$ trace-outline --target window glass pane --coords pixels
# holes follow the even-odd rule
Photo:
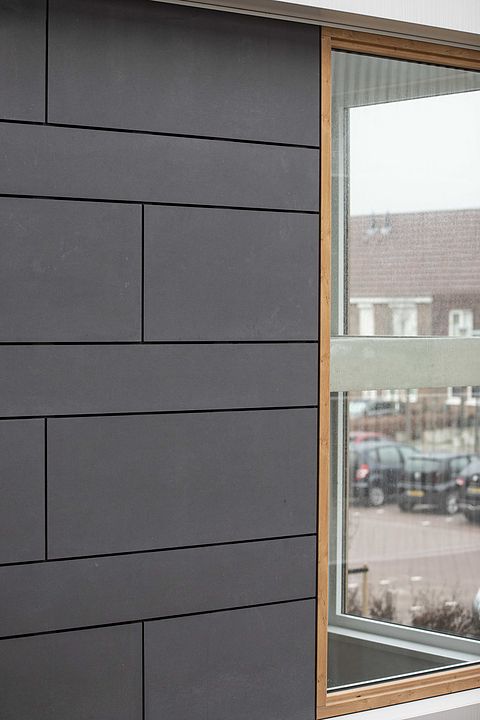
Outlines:
[[[334,206],[333,211],[334,263],[338,263],[339,277],[333,280],[339,296],[334,309],[333,325],[335,334],[391,336],[471,336],[480,333],[480,252],[480,184],[478,178],[480,159],[480,73],[340,52],[333,52],[333,116]]]
[[[480,187],[477,176],[480,163],[480,73],[342,52],[334,52],[332,87],[332,327],[332,386],[341,392],[332,394],[332,458],[330,520],[329,652],[328,685],[330,689],[480,661],[480,376],[460,354],[469,346],[473,358],[480,329]],[[451,340],[411,339],[420,336],[446,337]],[[379,340],[377,336],[394,336],[402,340]],[[373,390],[378,381],[384,389]]]
[[[448,389],[418,389],[415,401],[406,390],[390,390],[391,394],[406,398],[403,404],[391,404],[389,413],[350,413],[350,405],[355,409],[361,393],[332,394],[332,423],[340,451],[334,459],[331,506],[333,532],[331,550],[331,586],[329,640],[329,687],[336,687],[474,662],[480,657],[480,428],[480,405],[468,404],[464,387],[462,405],[448,405]]]

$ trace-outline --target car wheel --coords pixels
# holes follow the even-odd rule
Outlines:
[[[404,512],[408,512],[413,511],[414,506],[413,502],[409,500],[401,499],[398,504],[401,511]]]
[[[454,515],[458,512],[459,508],[459,504],[458,495],[455,491],[451,491],[446,494],[443,503],[443,511],[448,515]]]
[[[470,511],[466,510],[465,509],[464,514],[467,520],[471,523],[478,523],[480,522],[480,518],[477,513],[473,513]]]
[[[378,507],[382,506],[385,502],[385,493],[383,488],[379,485],[373,485],[369,487],[368,497],[369,505],[374,507]]]

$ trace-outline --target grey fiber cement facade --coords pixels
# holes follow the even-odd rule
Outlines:
[[[319,27],[136,0],[0,0],[0,344],[0,717],[4,720],[225,720],[310,720],[314,719],[318,286]]]

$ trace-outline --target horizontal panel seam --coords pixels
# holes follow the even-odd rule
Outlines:
[[[94,417],[123,417],[138,416],[184,414],[214,413],[237,412],[252,412],[282,410],[313,409],[317,409],[317,405],[281,405],[277,406],[270,406],[215,408],[176,410],[152,411],[110,412],[96,413],[77,413],[30,415],[16,415],[0,416],[0,420],[19,420],[40,419],[44,418],[53,419],[83,418]]]
[[[265,345],[310,344],[317,344],[319,340],[313,339],[285,340],[272,339],[270,340],[260,340],[255,339],[251,340],[164,340],[160,341],[148,340],[122,341],[124,340],[112,341],[0,341],[0,346],[10,347],[15,346],[23,347],[28,346],[113,346],[149,346],[151,345],[156,346],[213,345]]]
[[[315,600],[317,596],[303,596],[301,597],[296,597],[285,600],[274,601],[237,606],[216,608],[215,609],[193,612],[142,618],[132,620],[81,626],[29,633],[17,634],[0,637],[0,641],[18,639],[29,637],[34,637],[86,630],[98,629],[106,627],[116,627],[144,623],[155,622],[163,620],[172,620],[180,618],[187,617],[207,615],[215,613],[223,613],[255,608],[281,605]]]
[[[100,553],[84,555],[61,557],[49,557],[45,559],[41,559],[17,562],[0,563],[0,568],[24,566],[29,565],[48,565],[58,562],[62,563],[100,558],[123,557],[135,555],[154,554],[214,547],[221,547],[244,544],[255,543],[263,543],[302,538],[316,537],[316,532],[302,533],[269,537],[258,537],[245,539],[187,545],[175,546],[160,548],[152,548],[139,550],[123,551],[108,553]]]
[[[179,202],[177,203],[171,202],[135,200],[127,200],[111,198],[99,198],[68,196],[46,195],[15,193],[0,193],[0,198],[8,198],[63,201],[72,202],[107,203],[113,204],[130,205],[140,206],[167,207],[230,210],[236,210],[250,212],[262,212],[283,213],[299,215],[308,215],[319,216],[319,210],[313,210],[264,207],[259,207],[227,205]]]
[[[0,118],[0,123],[4,124],[21,125],[28,125],[33,126],[82,130],[105,133],[118,133],[138,135],[147,135],[157,137],[169,137],[183,139],[194,139],[218,142],[224,142],[241,143],[251,145],[260,145],[291,148],[319,150],[319,145],[315,145],[274,141],[260,140],[191,134],[176,133],[126,128],[120,128],[100,126],[36,121],[24,120],[18,120],[7,118]]]

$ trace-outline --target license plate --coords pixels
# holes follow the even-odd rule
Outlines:
[[[407,490],[406,494],[411,497],[423,497],[424,495],[425,494],[423,490]]]
[[[480,487],[472,487],[467,489],[467,494],[470,495],[480,495]]]

